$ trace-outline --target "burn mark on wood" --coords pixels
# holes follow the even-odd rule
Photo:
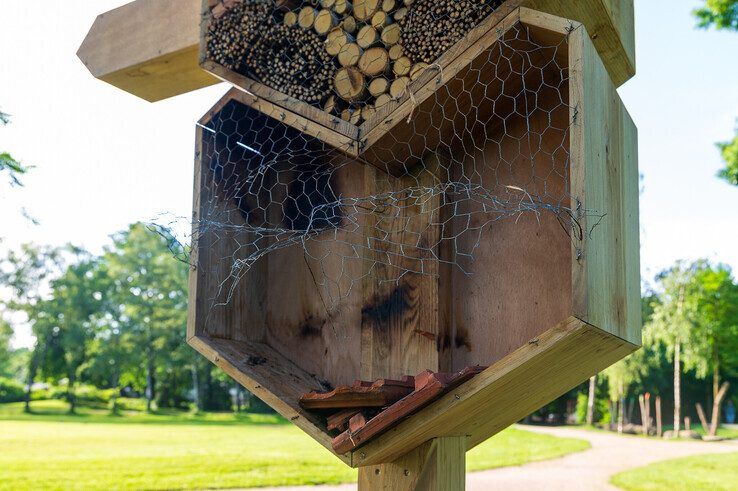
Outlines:
[[[458,325],[456,334],[454,338],[454,344],[457,349],[463,347],[470,351],[472,350],[472,346],[469,340],[469,335],[467,329]]]
[[[300,338],[311,338],[320,337],[322,334],[322,330],[325,325],[327,321],[324,319],[319,319],[312,315],[311,315],[306,318],[304,322],[299,326],[298,331]]]
[[[441,352],[445,351],[449,349],[451,345],[451,341],[450,337],[448,333],[437,337],[436,341],[437,347],[437,352]]]
[[[249,356],[246,361],[246,364],[251,367],[263,365],[263,364],[267,363],[267,359],[263,357],[259,356]]]
[[[401,317],[411,306],[406,285],[401,285],[396,288],[388,295],[384,297],[377,296],[367,305],[362,310],[362,318],[366,321],[371,321],[374,325],[385,328],[393,317]]]

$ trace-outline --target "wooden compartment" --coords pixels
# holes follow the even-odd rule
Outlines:
[[[640,309],[637,132],[586,32],[582,25],[526,9],[514,9],[458,52],[442,72],[415,89],[414,96],[383,116],[361,152],[353,153],[335,142],[340,132],[317,127],[304,115],[272,104],[267,88],[254,83],[228,93],[200,122],[197,133],[193,246],[188,343],[329,449],[332,443],[324,419],[299,407],[299,396],[361,379],[396,378],[426,370],[451,371],[479,364],[490,368],[353,452],[337,456],[352,467],[390,462],[434,437],[466,435],[471,448],[636,349],[640,343]],[[428,192],[389,224],[391,239],[376,233],[378,218],[367,212],[348,219],[344,203],[411,187]],[[442,184],[464,182],[480,188],[521,213],[490,221],[490,210]],[[263,161],[271,162],[259,181],[269,196],[243,192],[243,179]],[[401,274],[386,265],[402,243]],[[241,266],[257,249],[265,251],[247,270]],[[302,241],[306,215],[313,221],[309,240]],[[270,228],[281,233],[267,237],[258,230]],[[285,183],[304,183],[297,192]],[[333,281],[316,281],[316,271]]]
[[[135,0],[123,6],[98,16],[78,51],[78,56],[94,76],[132,94],[149,101],[158,101],[217,83],[218,79],[200,69],[200,32],[202,0],[179,0],[175,2],[163,2],[159,0]],[[620,86],[635,74],[635,56],[633,0],[593,0],[585,2],[574,0],[525,0],[522,6],[582,22],[586,27],[616,86]]]

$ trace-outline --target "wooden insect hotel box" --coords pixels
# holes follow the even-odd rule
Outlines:
[[[197,39],[173,40],[169,29],[148,24],[172,8],[150,0],[138,0],[90,32],[96,46],[84,43],[79,55],[98,77],[106,71],[95,61],[111,51],[133,18],[160,48],[148,61],[120,56],[111,83],[152,101],[214,82],[205,72],[234,86],[197,124],[188,340],[192,346],[349,465],[360,468],[360,489],[463,489],[465,452],[638,348],[641,340],[639,250],[637,132],[615,89],[634,74],[632,1],[596,0],[591,2],[376,0],[265,1],[186,0],[192,17],[182,25],[197,22]],[[127,79],[135,65],[140,81]]]

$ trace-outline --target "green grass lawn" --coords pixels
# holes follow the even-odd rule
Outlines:
[[[58,401],[37,401],[32,406],[37,414],[24,415],[20,404],[0,405],[0,489],[82,489],[87,490],[136,489],[192,489],[311,484],[326,484],[356,481],[356,471],[348,468],[330,453],[280,417],[268,415],[196,414],[169,412],[155,414],[131,413],[116,417],[107,415],[103,410],[82,409],[77,417],[64,414],[66,406]],[[556,438],[511,428],[471,451],[468,456],[468,470],[477,470],[519,464],[556,457],[589,448],[589,444],[581,440]]]
[[[610,481],[615,485],[628,491],[654,491],[658,490],[681,491],[719,490],[732,491],[738,489],[738,453],[724,454],[704,455],[665,461],[615,475]]]

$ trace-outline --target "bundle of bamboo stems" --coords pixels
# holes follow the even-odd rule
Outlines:
[[[252,77],[287,95],[317,106],[354,124],[360,124],[408,94],[412,82],[421,76],[424,70],[500,4],[501,0],[212,0],[211,5],[211,19],[207,34],[207,45],[209,58],[229,69]]]

